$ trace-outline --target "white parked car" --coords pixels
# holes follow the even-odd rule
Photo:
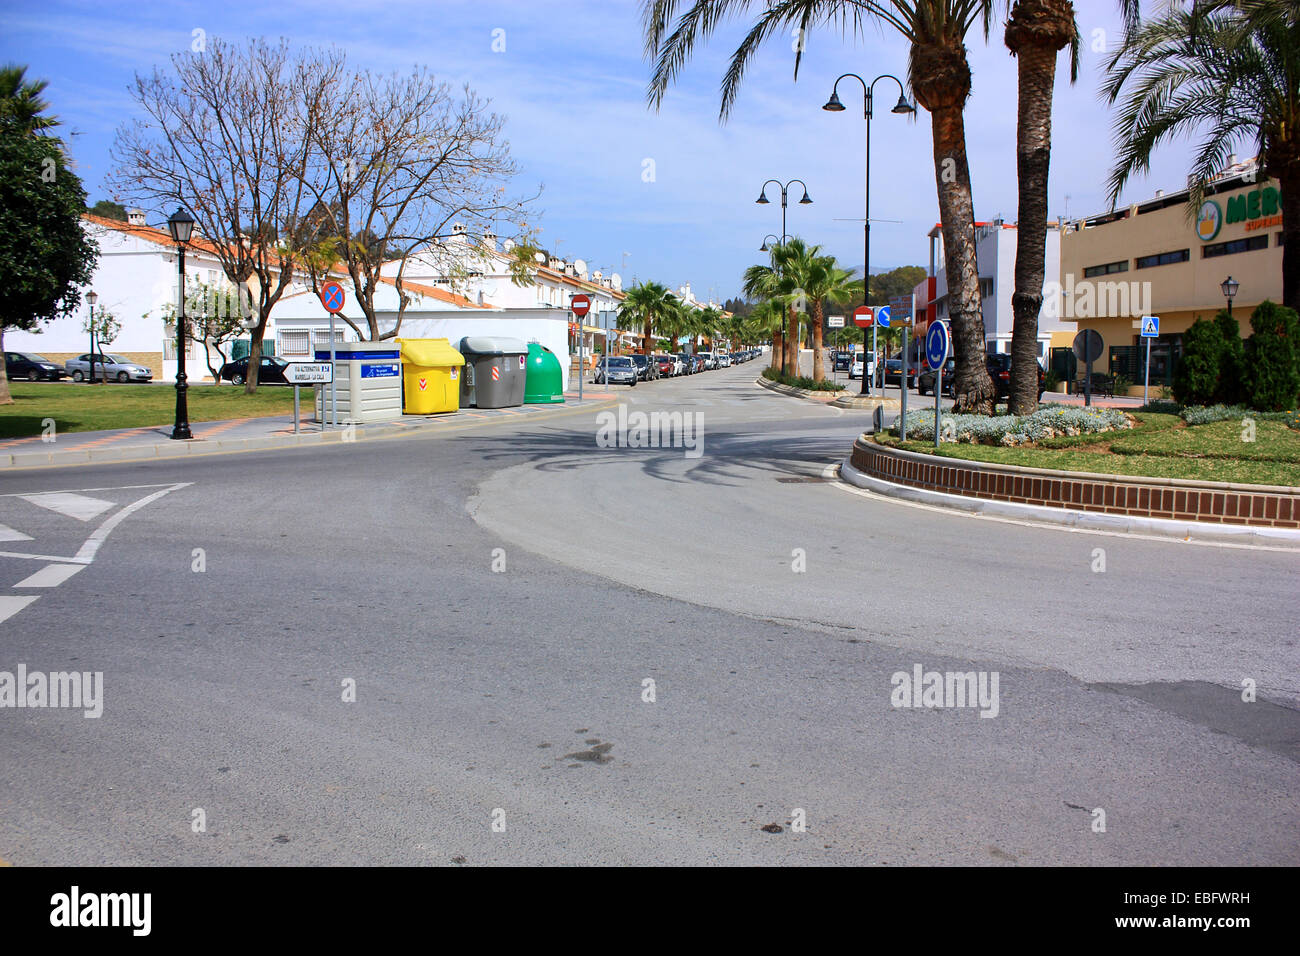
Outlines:
[[[849,371],[849,380],[862,378],[863,374],[864,353],[859,352],[854,354]],[[874,376],[875,372],[875,361],[868,363],[867,372],[868,375]]]

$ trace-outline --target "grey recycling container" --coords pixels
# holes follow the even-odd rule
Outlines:
[[[460,339],[459,350],[466,361],[466,372],[462,379],[460,407],[497,408],[519,406],[523,404],[527,374],[526,370],[527,344],[516,338],[492,336],[467,336]]]

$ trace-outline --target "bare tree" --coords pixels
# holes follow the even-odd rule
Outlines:
[[[321,117],[304,114],[295,80],[308,75],[324,87],[342,75],[345,58],[337,51],[308,51],[295,57],[285,41],[273,46],[258,38],[240,46],[211,37],[204,52],[173,55],[170,70],[155,69],[150,76],[137,76],[132,95],[148,118],[120,127],[113,148],[114,170],[109,179],[116,191],[166,216],[177,205],[186,206],[198,224],[197,240],[208,243],[232,283],[253,286],[254,307],[247,391],[254,392],[263,339],[271,311],[292,280],[300,251],[281,226],[297,221],[299,210],[314,200],[305,180],[312,143],[320,141],[307,124]]]
[[[511,198],[506,185],[517,172],[502,134],[503,120],[466,86],[458,96],[421,67],[408,75],[336,72],[323,83],[318,71],[303,67],[297,73],[300,109],[314,142],[302,179],[313,199],[310,228],[302,230],[317,237],[313,285],[322,277],[319,267],[329,260],[348,273],[365,325],[344,318],[362,339],[379,340],[397,336],[409,298],[403,290],[403,278],[412,253],[438,246],[453,223],[464,223],[466,243],[458,243],[456,259],[488,253],[480,244],[469,240],[504,222],[526,231],[523,215],[527,199]],[[398,265],[391,278],[399,297],[396,323],[381,323],[375,307],[375,294],[388,263]]]

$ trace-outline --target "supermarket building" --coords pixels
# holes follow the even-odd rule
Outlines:
[[[1158,191],[1153,199],[1106,214],[1066,223],[1060,239],[1060,285],[1044,302],[1044,313],[1057,308],[1060,318],[1076,322],[1079,330],[1093,329],[1102,335],[1105,348],[1094,369],[1142,382],[1145,344],[1139,335],[1142,315],[1158,315],[1160,336],[1151,342],[1151,385],[1169,385],[1182,348],[1182,336],[1197,318],[1211,319],[1228,304],[1221,286],[1230,277],[1239,285],[1231,308],[1245,338],[1251,334],[1249,319],[1254,308],[1264,300],[1282,301],[1282,223],[1279,188],[1276,180],[1257,178],[1254,161],[1233,166],[1207,187],[1205,200],[1189,218],[1187,189],[1166,195]],[[1080,375],[1067,349],[1052,348],[1051,367],[1065,378]]]

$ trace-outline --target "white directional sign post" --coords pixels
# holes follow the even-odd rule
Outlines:
[[[294,385],[294,434],[300,433],[300,385],[308,385],[329,384],[333,383],[333,365],[329,363],[296,363],[289,363],[284,370],[285,380]]]
[[[1151,355],[1151,341],[1159,336],[1159,316],[1144,316],[1141,320],[1141,337],[1146,340],[1146,360],[1144,374],[1144,405],[1148,403],[1149,378]]]

